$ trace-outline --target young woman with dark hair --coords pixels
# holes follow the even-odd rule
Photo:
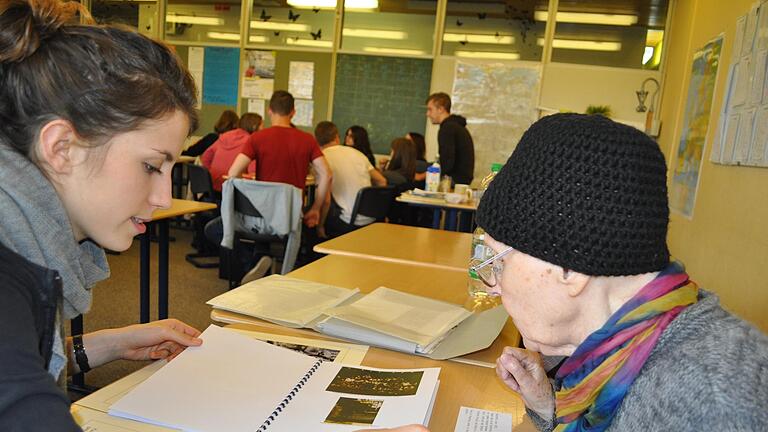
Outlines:
[[[344,144],[352,147],[363,153],[368,159],[372,166],[377,167],[376,162],[371,147],[368,133],[366,129],[361,126],[355,125],[347,129],[345,136]]]

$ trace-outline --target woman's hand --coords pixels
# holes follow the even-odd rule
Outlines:
[[[372,429],[364,430],[364,432],[429,432],[427,428],[421,425],[406,425],[408,426],[403,426],[395,428],[389,429]],[[363,432],[362,430],[355,432]]]
[[[551,419],[554,414],[555,405],[554,394],[539,355],[531,351],[517,348],[505,347],[503,353],[497,360],[496,370],[497,374],[508,387],[520,395],[528,408],[535,412],[544,419]]]
[[[199,346],[203,341],[197,337],[202,333],[195,328],[175,319],[167,319],[146,324],[134,325],[118,329],[114,329],[119,358],[129,360],[153,360],[164,359],[171,360],[179,354],[188,346]]]
[[[121,328],[101,330],[83,336],[83,344],[91,367],[95,367],[117,359],[136,360],[153,360],[164,359],[171,360],[180,353],[188,346],[198,346],[203,342],[198,338],[200,331],[176,319],[168,319],[144,324],[133,325]]]

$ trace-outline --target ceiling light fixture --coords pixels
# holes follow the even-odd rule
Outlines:
[[[453,53],[457,57],[469,58],[492,59],[517,60],[521,57],[519,53],[505,52],[477,51],[470,51],[458,50]]]
[[[364,52],[377,53],[395,54],[404,55],[423,55],[426,53],[422,50],[408,49],[393,48],[371,47],[364,47],[363,50]]]
[[[582,40],[554,39],[552,44],[553,48],[562,49],[585,50],[596,51],[620,51],[622,46],[621,42],[610,42],[602,41]],[[538,38],[536,43],[540,46],[544,46],[544,38]]]
[[[290,38],[290,37],[286,39],[286,44],[291,45],[295,45],[315,47],[329,48],[333,46],[331,41],[316,40],[297,38]]]
[[[224,20],[220,18],[210,17],[201,17],[186,15],[174,15],[170,14],[166,16],[166,22],[174,23],[193,24],[213,26],[224,25]]]
[[[306,32],[310,31],[310,26],[306,24],[286,23],[262,21],[254,21],[256,20],[250,22],[250,27],[254,29],[271,30],[278,31],[282,30],[285,31]]]
[[[490,44],[513,44],[515,40],[514,36],[479,34],[447,33],[445,33],[443,39],[446,42],[464,42]]]
[[[315,8],[322,9],[335,9],[336,5],[336,0],[288,0],[286,4],[298,8],[311,9]],[[345,9],[377,9],[379,5],[377,0],[345,0],[344,5]]]
[[[564,23],[593,24],[604,25],[629,26],[636,24],[639,18],[635,15],[609,14],[590,13],[570,12],[556,12],[556,21]],[[548,11],[536,11],[534,15],[534,20],[546,22],[548,19]]]
[[[344,28],[342,34],[346,37],[373,38],[377,39],[398,40],[403,40],[407,38],[407,33],[400,31],[384,30],[366,29]]]

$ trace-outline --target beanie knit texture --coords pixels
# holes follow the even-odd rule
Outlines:
[[[641,274],[661,270],[670,262],[666,239],[669,216],[667,196],[665,159],[656,142],[637,129],[617,123],[600,115],[556,114],[540,119],[528,129],[503,168],[496,176],[483,196],[477,212],[477,224],[495,239],[524,253],[556,265],[591,276],[617,276]]]

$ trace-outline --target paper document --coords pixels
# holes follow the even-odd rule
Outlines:
[[[327,310],[326,314],[338,320],[344,321],[417,344],[426,353],[425,349],[441,339],[452,329],[472,314],[460,306],[401,292],[384,287],[379,288],[362,298],[346,305]]]
[[[465,407],[461,406],[456,426],[454,432],[509,432],[513,430],[512,415],[510,414],[497,412],[478,409]]]
[[[306,327],[309,323],[322,315],[324,310],[338,305],[358,292],[357,288],[353,290],[277,275],[273,275],[249,283],[214,298],[206,303],[215,308],[252,316],[289,327],[297,328]]]

